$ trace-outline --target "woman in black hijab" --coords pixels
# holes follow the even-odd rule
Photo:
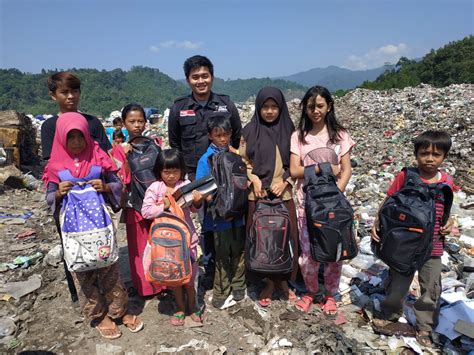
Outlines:
[[[264,307],[268,306],[271,302],[272,294],[276,287],[283,291],[285,298],[295,301],[296,297],[288,287],[287,280],[291,277],[293,280],[296,276],[298,265],[298,240],[296,210],[292,195],[292,188],[293,182],[290,176],[289,168],[290,162],[290,143],[291,135],[295,128],[289,114],[288,108],[283,94],[279,89],[272,87],[264,87],[257,95],[254,114],[251,120],[242,130],[242,137],[239,151],[247,165],[248,178],[251,182],[251,190],[249,194],[249,204],[246,225],[248,235],[256,205],[256,199],[277,197],[283,201],[290,214],[293,257],[293,266],[291,274],[279,275],[265,275],[252,272],[248,275],[250,279],[267,279],[266,285],[259,297],[259,304]]]

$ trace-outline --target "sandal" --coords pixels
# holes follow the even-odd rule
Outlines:
[[[196,323],[203,323],[202,311],[200,310],[194,311],[196,312],[191,313],[190,318]]]
[[[119,338],[122,334],[119,329],[115,323],[112,324],[114,324],[113,328],[99,327],[97,324],[95,327],[103,338],[111,340]]]
[[[143,329],[144,325],[143,321],[139,319],[136,315],[129,315],[133,319],[130,321],[126,321],[125,319],[125,315],[122,319],[122,322],[130,332],[135,333],[136,333]]]
[[[337,310],[337,305],[335,300],[333,297],[329,296],[328,298],[327,296],[325,303],[322,307],[324,314],[329,315],[333,315],[337,314],[338,308]]]
[[[185,322],[185,314],[182,312],[178,312],[174,314],[173,315],[170,320],[171,325],[176,326],[183,326]]]
[[[262,307],[266,308],[266,307],[270,306],[271,302],[271,299],[269,298],[263,298],[258,300],[258,304]]]
[[[312,296],[308,295],[303,295],[299,301],[295,303],[295,308],[305,313],[309,313],[311,310],[313,303],[314,299]]]

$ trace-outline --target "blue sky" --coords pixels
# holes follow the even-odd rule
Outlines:
[[[116,68],[127,70],[135,64],[156,68],[176,79],[183,79],[182,64],[187,57],[197,54],[207,55],[215,63],[215,76],[227,79],[289,75],[313,68],[335,65],[353,69],[365,69],[377,67],[387,61],[394,62],[402,55],[411,58],[421,57],[432,48],[438,48],[451,41],[458,40],[473,33],[473,0],[345,0],[320,1],[312,0],[176,0],[172,1],[112,0],[0,0],[0,68],[16,68],[25,72],[37,73],[43,69],[93,68],[110,70]]]

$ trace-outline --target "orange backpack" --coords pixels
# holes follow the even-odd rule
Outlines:
[[[170,207],[169,212],[163,212],[156,217],[151,226],[143,258],[143,264],[146,280],[151,283],[174,287],[184,285],[190,282],[192,277],[192,266],[190,253],[191,235],[192,231],[184,219],[184,213],[170,194],[166,195],[170,202]]]

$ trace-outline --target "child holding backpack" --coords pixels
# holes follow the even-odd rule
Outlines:
[[[137,191],[133,189],[133,178],[128,161],[133,150],[133,146],[130,143],[124,146],[118,145],[112,151],[112,156],[116,159],[120,161],[122,165],[118,173],[126,187],[125,204],[124,212],[122,218],[126,225],[128,251],[131,276],[134,288],[140,297],[150,297],[162,291],[164,287],[150,283],[145,278],[142,261],[150,227],[151,221],[142,217],[140,211],[142,205],[137,205],[136,201],[141,201],[143,196],[139,197]],[[129,142],[134,140],[133,144],[138,149],[145,144],[140,138],[134,139],[143,135],[146,124],[145,113],[143,107],[137,104],[128,104],[122,110],[122,119],[125,127],[129,134]],[[152,161],[152,166],[156,162]]]
[[[283,93],[279,89],[272,87],[265,87],[257,94],[254,114],[250,122],[244,127],[239,150],[247,165],[248,177],[251,183],[251,190],[249,197],[246,226],[248,239],[258,200],[268,198],[270,194],[281,200],[288,211],[290,219],[290,232],[288,236],[294,253],[291,273],[282,274],[278,273],[264,273],[250,270],[248,275],[256,280],[267,279],[266,285],[259,297],[258,303],[264,308],[270,305],[273,292],[277,288],[282,290],[286,299],[296,300],[294,293],[289,289],[287,279],[295,279],[298,268],[298,240],[296,210],[292,195],[293,180],[290,175],[290,139],[294,128]]]
[[[414,304],[414,311],[416,316],[417,340],[424,346],[431,346],[431,332],[436,324],[439,310],[439,300],[441,292],[441,257],[443,253],[444,236],[450,233],[452,226],[452,220],[448,219],[450,206],[452,201],[452,192],[449,198],[449,193],[453,186],[453,178],[446,173],[438,169],[446,157],[452,144],[450,136],[445,131],[426,131],[414,139],[414,151],[417,162],[417,170],[403,169],[395,178],[387,192],[387,196],[379,212],[383,212],[384,204],[389,202],[391,196],[408,188],[409,184],[417,184],[413,188],[421,192],[426,188],[438,189],[432,201],[432,216],[435,224],[424,228],[431,228],[432,235],[428,236],[431,248],[427,247],[429,253],[417,264],[421,295]],[[390,272],[388,281],[386,285],[386,297],[381,304],[381,314],[377,315],[382,319],[374,319],[374,323],[382,326],[388,324],[385,320],[396,322],[403,313],[403,303],[412,281],[416,270],[401,273],[399,268],[395,265],[390,265]],[[380,244],[381,239],[387,242],[390,236],[385,231],[390,232],[390,227],[385,225],[383,218],[378,216],[371,233],[376,247]],[[406,209],[400,205],[405,210],[396,211],[400,220],[413,223],[409,214],[409,208]],[[403,256],[410,254],[411,250],[390,250],[394,254],[403,254],[396,257],[397,261],[402,261]],[[443,191],[446,185],[450,186],[447,193]],[[419,233],[415,238],[421,240]],[[417,215],[422,211],[418,207]],[[411,244],[413,249],[417,245]],[[411,263],[412,259],[405,262]],[[405,239],[410,237],[406,234]],[[415,231],[421,228],[414,228]],[[390,260],[386,263],[391,264]]]
[[[305,211],[305,195],[303,191],[304,166],[315,165],[315,171],[320,172],[318,164],[323,163],[331,163],[337,179],[337,185],[343,193],[351,176],[350,152],[355,143],[342,125],[337,121],[334,108],[334,101],[330,93],[326,88],[319,86],[314,86],[307,91],[302,100],[301,105],[302,111],[297,131],[292,134],[291,141],[290,169],[292,178],[298,179],[297,186],[298,218],[300,244],[302,253],[299,258],[299,263],[308,292],[296,303],[296,308],[304,312],[310,312],[316,294],[318,290],[318,274],[320,266],[320,262],[312,258],[309,236]],[[326,296],[322,308],[325,314],[337,314],[337,306],[333,297],[338,291],[342,265],[342,261],[324,263],[324,280]]]
[[[215,220],[211,212],[211,208],[207,208],[203,223],[203,232],[214,232],[214,245],[216,253],[216,258],[215,262],[216,266],[213,289],[212,305],[216,308],[220,309],[224,304],[230,293],[235,301],[241,301],[245,296],[245,268],[243,255],[245,240],[245,231],[242,217],[238,217],[228,221],[217,217]],[[201,157],[198,162],[196,176],[196,180],[211,175],[212,169],[210,161],[214,155],[224,151],[237,152],[233,148],[229,146],[232,133],[232,127],[229,119],[224,113],[216,112],[207,121],[207,129],[209,138],[212,142],[205,153]],[[206,198],[206,203],[208,207],[214,196],[210,195]],[[246,181],[244,181],[245,188],[246,190]]]
[[[142,216],[147,219],[151,220],[157,217],[164,211],[170,211],[170,198],[166,195],[172,195],[176,190],[191,182],[185,178],[186,172],[186,167],[182,153],[175,149],[169,149],[163,151],[157,160],[155,170],[158,181],[154,182],[146,191],[142,207]],[[186,293],[188,310],[191,312],[191,319],[195,322],[202,323],[202,318],[201,311],[197,309],[195,304],[196,296],[194,285],[194,281],[198,271],[197,260],[197,251],[198,237],[192,220],[190,215],[191,209],[194,213],[201,207],[202,195],[194,189],[193,194],[193,205],[190,207],[183,208],[184,215],[184,219],[190,229],[191,235],[190,255],[192,264],[192,277],[188,284],[183,286],[171,287],[175,298],[178,310],[171,319],[171,324],[175,326],[184,326],[186,308],[184,302],[184,298],[183,287]]]
[[[115,322],[121,319],[124,325],[132,332],[137,332],[143,328],[143,322],[136,317],[127,313],[128,296],[119,273],[119,265],[112,256],[118,256],[117,245],[104,245],[104,241],[115,239],[114,235],[107,234],[106,238],[97,239],[101,225],[109,225],[114,233],[110,216],[104,209],[103,200],[95,198],[98,192],[117,209],[121,198],[122,185],[116,174],[116,168],[109,156],[99,148],[98,143],[93,141],[90,135],[87,121],[80,113],[70,112],[61,115],[57,121],[50,159],[45,169],[43,179],[47,187],[47,201],[53,210],[53,214],[58,218],[57,209],[66,207],[65,213],[61,213],[60,222],[61,230],[88,230],[90,224],[92,233],[86,237],[98,245],[97,254],[87,254],[95,248],[81,249],[81,245],[74,241],[67,245],[70,249],[78,248],[76,255],[73,250],[65,250],[65,257],[69,270],[86,270],[71,272],[77,290],[83,315],[93,323],[95,327],[104,338],[113,339],[120,337],[121,333]],[[88,199],[73,201],[72,190],[82,186],[90,186],[97,192],[88,192]],[[66,205],[70,201],[76,203],[72,206]],[[110,263],[106,263],[109,257],[113,259]],[[63,232],[63,238],[69,239]],[[73,253],[74,258],[67,258]],[[93,264],[100,264],[100,269]],[[86,192],[80,194],[86,196]]]

